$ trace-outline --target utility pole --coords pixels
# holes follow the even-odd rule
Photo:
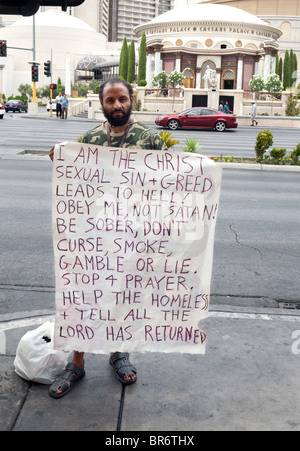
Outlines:
[[[36,62],[36,50],[35,33],[35,15],[33,15],[33,61]],[[33,103],[36,103],[36,83],[37,82],[33,81]]]

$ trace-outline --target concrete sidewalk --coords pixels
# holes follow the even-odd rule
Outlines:
[[[201,322],[201,327],[208,333],[208,344],[205,356],[183,354],[132,354],[131,359],[138,369],[138,383],[123,388],[114,375],[106,355],[86,355],[86,375],[69,394],[59,400],[52,399],[48,394],[48,386],[27,382],[15,374],[13,364],[17,343],[27,330],[33,329],[52,316],[53,312],[47,312],[35,318],[1,320],[0,340],[2,344],[0,359],[0,431],[120,431],[129,438],[132,431],[160,432],[173,431],[177,436],[180,432],[195,431],[300,431],[300,311],[274,308],[253,308],[211,305],[210,319]]]

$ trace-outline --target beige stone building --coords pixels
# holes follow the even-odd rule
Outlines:
[[[174,4],[178,5],[185,3],[191,4],[198,3],[205,4],[210,3],[235,7],[248,12],[260,18],[268,24],[281,30],[282,34],[278,41],[279,46],[278,51],[279,56],[283,57],[286,49],[288,50],[292,49],[297,55],[298,61],[298,65],[300,68],[300,0],[201,0],[176,0]]]
[[[145,31],[147,43],[147,86],[151,87],[153,77],[163,70],[169,75],[175,69],[185,75],[184,84],[185,88],[194,90],[192,102],[192,106],[206,106],[210,100],[208,92],[213,91],[222,92],[221,96],[223,101],[228,101],[232,111],[235,107],[234,102],[244,91],[250,91],[249,82],[254,75],[260,75],[266,79],[275,71],[275,63],[278,45],[277,41],[282,34],[281,30],[271,26],[252,14],[231,6],[230,5],[202,4],[186,4],[180,5],[145,24],[139,26],[134,30],[140,38]]]

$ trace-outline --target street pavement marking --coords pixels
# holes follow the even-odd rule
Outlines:
[[[6,355],[6,336],[5,332],[10,330],[29,327],[33,326],[37,326],[45,322],[54,320],[54,314],[50,315],[43,315],[29,318],[17,319],[0,322],[0,355]],[[275,313],[273,314],[249,313],[242,313],[227,312],[217,311],[210,311],[209,318],[241,319],[259,320],[268,321],[273,321],[277,320],[287,322],[300,322],[300,315],[284,315]]]
[[[50,321],[54,319],[54,315],[50,315],[46,316],[42,316],[30,318],[20,319],[0,323],[0,333],[6,331],[10,330],[15,329],[43,324],[45,322]]]
[[[0,332],[0,355],[3,354],[3,355],[6,354],[6,339],[5,332]]]
[[[278,320],[288,322],[300,322],[300,315],[295,315],[269,314],[253,313],[233,312],[210,311],[209,318],[241,319],[253,319],[251,320],[260,319],[266,321],[271,321]],[[0,334],[3,332],[15,329],[28,327],[37,325],[41,324],[45,322],[54,320],[54,314],[52,315],[46,315],[29,318],[11,320],[11,321],[0,322]]]
[[[295,322],[300,321],[300,315],[283,315],[275,313],[275,314],[248,313],[221,312],[217,311],[216,311],[212,311],[209,313],[209,317],[217,318],[240,319],[260,319],[266,321],[270,321],[277,320],[289,322]]]

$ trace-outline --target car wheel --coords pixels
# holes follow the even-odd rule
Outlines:
[[[0,119],[3,119],[4,115],[0,115]]]
[[[175,130],[179,128],[179,121],[175,119],[172,119],[168,121],[168,128],[172,130]]]
[[[216,131],[221,132],[225,131],[226,127],[226,126],[225,122],[221,121],[218,121],[215,125],[215,127]]]

